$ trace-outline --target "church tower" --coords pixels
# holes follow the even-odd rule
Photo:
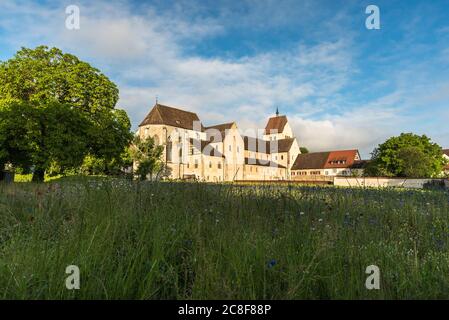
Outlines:
[[[291,128],[285,115],[280,115],[277,107],[276,110],[276,116],[269,118],[269,119],[265,128],[265,133],[264,131],[263,139],[267,141],[280,140],[289,138],[293,138],[293,133]]]

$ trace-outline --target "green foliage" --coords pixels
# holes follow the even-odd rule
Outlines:
[[[27,135],[30,128],[30,109],[28,105],[19,101],[11,99],[0,101],[0,169],[1,171],[6,163],[10,163],[17,166],[25,166],[30,165],[29,153],[32,147]]]
[[[81,61],[74,55],[64,53],[59,49],[40,46],[34,49],[23,48],[11,59],[0,65],[0,99],[14,98],[23,101],[33,101],[41,103],[55,100],[63,104],[67,104],[77,108],[92,116],[114,108],[118,100],[118,89],[105,75],[85,62]]]
[[[310,152],[309,151],[306,147],[300,147],[300,151],[302,154],[306,154]]]
[[[131,167],[133,163],[130,154],[129,147],[127,147],[118,158],[114,158],[108,162],[105,158],[99,158],[92,155],[87,155],[84,159],[83,163],[79,169],[79,172],[84,175],[117,175],[121,174],[123,168]]]
[[[140,179],[144,181],[149,174],[152,180],[154,172],[161,172],[163,169],[164,163],[160,160],[163,152],[163,147],[159,145],[156,145],[154,139],[150,136],[143,140],[139,136],[135,136],[131,150],[131,155],[132,159],[136,162],[137,166],[136,172]]]
[[[108,164],[121,162],[120,158],[132,139],[130,122],[126,112],[115,108],[118,98],[118,90],[115,84],[99,71],[71,54],[63,53],[60,49],[41,46],[34,49],[22,48],[13,58],[0,64],[0,104],[7,119],[0,124],[0,164],[10,162],[18,166],[33,166],[36,181],[42,181],[46,170],[52,167],[52,171],[63,173],[68,169],[81,165],[86,155],[91,155],[101,159]],[[10,136],[21,137],[7,143]]]
[[[446,192],[381,189],[354,189],[269,185],[246,187],[228,184],[218,185],[191,183],[139,182],[122,179],[69,177],[45,184],[28,184],[0,185],[0,284],[2,299],[281,299],[446,299],[449,288],[449,205]],[[65,285],[67,265],[78,265],[81,273],[81,290],[67,290]],[[381,290],[367,290],[365,268],[373,264],[381,269]]]
[[[373,176],[401,177],[420,178],[427,178],[441,175],[445,161],[442,156],[442,148],[435,143],[431,142],[430,138],[424,135],[421,136],[410,133],[404,133],[397,137],[392,137],[375,149],[372,154],[372,159],[366,169],[366,174]]]
[[[89,123],[84,116],[70,106],[54,102],[51,102],[44,105],[37,105],[32,108],[32,115],[33,125],[28,137],[31,141],[32,147],[31,160],[36,169],[45,172],[55,161],[63,171],[67,168],[72,168],[80,166],[84,158],[88,145],[88,137],[86,133],[89,127]]]

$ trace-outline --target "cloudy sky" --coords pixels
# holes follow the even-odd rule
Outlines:
[[[0,0],[0,60],[8,60],[21,46],[34,47],[42,44],[58,47],[77,56],[103,71],[120,89],[119,107],[127,110],[135,129],[159,96],[159,102],[196,111],[205,125],[236,121],[241,129],[262,128],[278,106],[280,112],[287,115],[301,144],[314,151],[358,147],[364,157],[368,157],[373,148],[388,137],[403,132],[425,133],[444,147],[449,147],[449,1],[305,0],[241,0],[235,1],[207,0],[99,1],[40,1]],[[367,30],[365,26],[365,9],[370,4],[378,5],[381,15],[381,30]],[[80,30],[67,30],[65,7],[73,4],[79,6],[81,14]]]

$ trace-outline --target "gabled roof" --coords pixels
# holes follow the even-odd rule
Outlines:
[[[284,114],[283,116],[270,117],[265,128],[265,134],[271,134],[269,133],[273,130],[276,131],[277,129],[277,133],[282,133],[286,124],[288,123],[287,118]]]
[[[247,136],[243,136],[244,144],[244,149],[248,151],[255,152],[257,152],[269,154],[270,152],[270,146],[269,141],[256,138]]]
[[[289,152],[292,145],[295,140],[295,138],[285,138],[287,139],[282,139],[276,140],[278,144],[277,147],[277,153]],[[272,143],[271,148],[271,152],[274,153],[275,151],[274,149],[275,143]],[[273,142],[275,142],[274,140]]]
[[[175,108],[159,104],[156,104],[142,122],[139,127],[146,125],[153,124],[160,124],[169,125],[175,127],[193,130],[193,123],[200,121],[196,113],[190,112]],[[201,124],[201,132],[205,129]]]
[[[244,142],[244,147],[247,151],[264,153],[268,154],[273,153],[278,153],[289,152],[292,145],[295,139],[296,138],[289,138],[270,141],[268,140],[264,140],[252,137],[243,136]]]
[[[339,151],[334,151],[322,152],[299,154],[296,159],[291,169],[294,170],[320,169],[353,168],[366,164],[361,161],[358,150],[343,150]]]
[[[286,168],[286,167],[282,165],[272,161],[256,159],[254,158],[246,158],[245,156],[245,164],[248,165],[255,165],[267,167],[273,167],[282,168]]]
[[[190,138],[190,143],[196,148],[200,147],[201,148],[201,152],[203,155],[216,157],[220,157],[224,158],[225,156],[215,148],[207,141]]]
[[[218,130],[221,134],[222,141],[210,141],[213,142],[223,142],[224,139],[226,134],[226,130],[230,130],[232,128],[235,123],[236,122],[230,122],[232,123],[227,123],[215,125],[213,126],[205,127],[204,130],[213,129]],[[210,133],[207,133],[207,139],[210,140],[214,135]]]
[[[291,169],[294,170],[320,169],[324,168],[327,160],[329,156],[329,152],[318,152],[314,153],[309,153],[299,154],[295,160],[293,164]]]

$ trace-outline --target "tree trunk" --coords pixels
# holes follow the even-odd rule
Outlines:
[[[44,182],[45,169],[40,168],[36,168],[34,171],[32,179],[32,182]]]

